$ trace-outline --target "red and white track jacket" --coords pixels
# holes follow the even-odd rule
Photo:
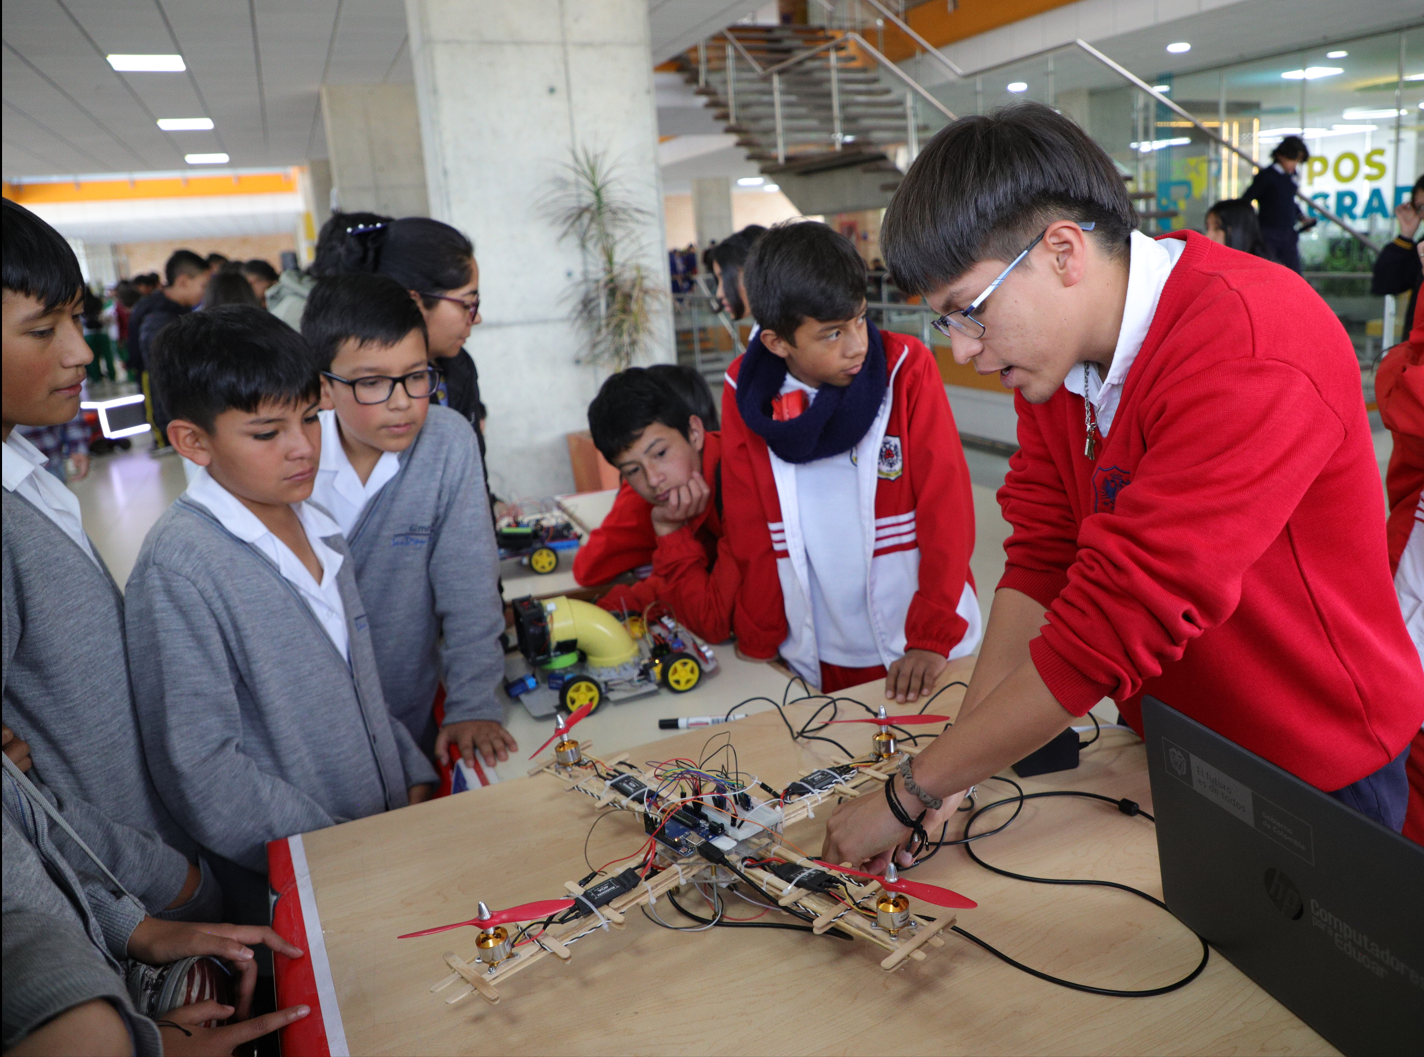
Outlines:
[[[971,654],[979,644],[983,624],[969,568],[975,525],[970,478],[948,400],[932,353],[913,337],[882,331],[889,384],[879,415],[855,449],[860,476],[860,509],[846,514],[861,518],[868,550],[868,608],[882,662],[887,667],[911,648],[930,650],[952,658]],[[796,466],[771,454],[764,439],[748,430],[736,407],[735,388],[742,360],[738,358],[727,370],[722,412],[724,526],[743,576],[732,616],[740,650],[758,660],[781,656],[812,685],[820,685],[820,664],[808,584],[807,560],[798,516]]]

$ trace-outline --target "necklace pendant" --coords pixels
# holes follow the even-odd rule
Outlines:
[[[1094,425],[1087,432],[1084,452],[1085,456],[1091,460],[1096,460],[1099,438],[1098,431]]]

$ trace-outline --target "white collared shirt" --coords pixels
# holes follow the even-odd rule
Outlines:
[[[367,503],[400,471],[399,458],[396,452],[383,452],[363,485],[342,445],[337,418],[333,410],[319,412],[322,430],[322,442],[320,462],[312,499],[330,512],[343,534],[349,537]]]
[[[1086,395],[1084,388],[1085,374],[1083,365],[1074,365],[1064,382],[1065,389],[1089,400],[1093,404],[1100,435],[1107,436],[1121,397],[1123,385],[1149,331],[1163,290],[1187,243],[1179,239],[1155,240],[1135,230],[1131,235],[1128,289],[1118,339],[1106,379],[1101,379],[1096,365],[1088,366]]]
[[[83,528],[80,504],[76,495],[45,469],[48,458],[15,428],[3,445],[3,489],[22,496],[53,522],[98,565],[98,559]]]
[[[344,560],[342,555],[325,544],[322,538],[340,533],[339,526],[307,502],[292,505],[322,568],[322,579],[319,584],[293,551],[263,524],[260,519],[211,476],[205,468],[200,468],[184,494],[210,512],[225,529],[241,540],[254,546],[276,564],[281,575],[295,587],[341,654],[349,662],[349,637],[344,606],[337,581],[337,574]]]

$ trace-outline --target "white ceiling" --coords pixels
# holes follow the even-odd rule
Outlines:
[[[407,47],[405,7],[402,0],[5,0],[0,16],[3,33],[3,172],[5,177],[168,170],[183,167],[185,153],[225,152],[234,167],[285,166],[327,156],[318,95],[321,83],[409,83],[413,78]],[[670,56],[761,6],[760,0],[649,0],[654,63]],[[182,53],[189,69],[184,74],[114,73],[103,58],[108,53]],[[155,126],[157,117],[211,117],[217,126],[210,132],[164,133]]]

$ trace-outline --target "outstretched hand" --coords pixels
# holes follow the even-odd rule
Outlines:
[[[893,662],[886,674],[885,697],[900,703],[913,703],[922,695],[928,697],[933,690],[940,675],[949,664],[945,657],[932,651],[920,649],[908,649],[902,657]]]
[[[311,1009],[304,1005],[290,1007],[249,1020],[214,1028],[203,1026],[208,1022],[225,1020],[234,1016],[234,1007],[208,1001],[177,1008],[163,1015],[157,1022],[161,1031],[164,1054],[170,1057],[229,1057],[238,1046],[285,1027],[307,1016]]]
[[[467,765],[473,767],[475,762],[474,753],[477,747],[485,761],[491,765],[508,760],[510,754],[519,750],[516,740],[497,720],[473,720],[448,723],[440,729],[435,746],[435,755],[438,760],[446,760],[449,745],[456,744]]]

